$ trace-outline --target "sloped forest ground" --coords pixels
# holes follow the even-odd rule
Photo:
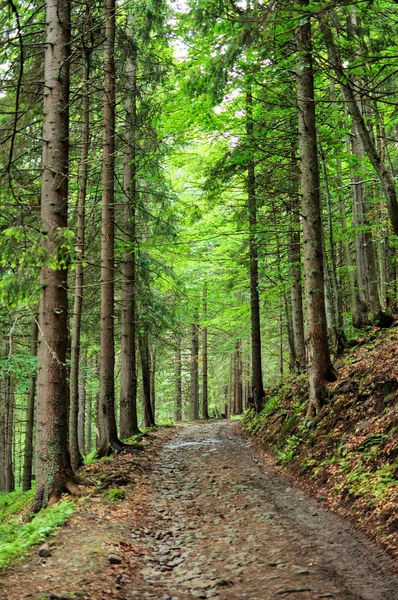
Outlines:
[[[38,550],[3,575],[0,585],[0,599],[60,600],[75,597],[96,600],[131,600],[135,599],[184,600],[195,598],[218,600],[270,600],[276,598],[311,600],[326,598],[338,600],[398,600],[398,577],[393,571],[393,563],[375,545],[353,530],[348,521],[326,510],[305,491],[294,489],[271,463],[262,459],[250,441],[234,434],[231,421],[213,421],[187,424],[175,429],[159,430],[147,444],[147,450],[138,456],[119,456],[111,461],[90,466],[83,473],[97,484],[95,490],[63,528],[48,542],[49,556],[40,558]]]
[[[261,415],[246,414],[241,424],[241,432],[251,435],[258,450],[292,479],[299,486],[312,492],[322,503],[348,518],[397,558],[398,554],[398,324],[395,320],[393,327],[387,330],[372,329],[358,339],[354,348],[350,349],[337,362],[338,380],[328,386],[328,402],[310,428],[304,424],[307,399],[307,387],[305,377],[292,377],[281,385],[267,392],[266,405]]]

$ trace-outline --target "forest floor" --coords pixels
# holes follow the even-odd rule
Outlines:
[[[291,376],[276,387],[267,390],[264,409],[258,416],[252,411],[246,412],[240,423],[240,430],[245,435],[249,435],[261,454],[278,467],[298,486],[307,490],[334,511],[346,517],[398,560],[398,319],[392,328],[381,330],[376,327],[361,333],[353,346],[347,349],[335,364],[338,380],[327,385],[327,402],[310,427],[304,423],[308,404],[308,383],[305,375]]]
[[[215,600],[266,600],[276,598],[311,600],[326,598],[337,600],[398,600],[398,579],[392,562],[380,549],[351,527],[348,520],[329,512],[303,490],[292,487],[288,479],[258,454],[251,442],[234,435],[232,422],[211,421],[185,425],[175,430],[160,430],[148,451],[137,457],[121,456],[108,463],[97,463],[88,467],[89,477],[102,480],[103,496],[93,496],[82,504],[76,513],[49,543],[51,556],[39,558],[38,551],[3,574],[0,584],[1,600],[79,598],[111,600],[211,598]]]

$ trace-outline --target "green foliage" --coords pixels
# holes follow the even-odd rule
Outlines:
[[[30,490],[25,493],[19,490],[9,493],[0,493],[0,523],[4,522],[4,521],[9,519],[15,513],[19,513],[28,507],[32,499],[34,494],[34,490]]]
[[[282,449],[276,449],[276,453],[279,460],[281,464],[286,465],[292,460],[298,449],[302,443],[302,438],[298,437],[299,436],[293,434],[287,438],[287,441],[283,445]]]
[[[99,461],[100,459],[97,458],[97,454],[96,450],[93,450],[83,458],[84,462],[84,464],[89,465],[93,464]]]
[[[235,421],[239,421],[243,418],[242,417],[241,415],[230,415],[229,418],[229,420]]]
[[[338,462],[340,472],[344,473],[345,477],[343,487],[350,495],[356,498],[366,497],[370,506],[374,501],[382,501],[389,498],[393,489],[398,490],[397,474],[398,461],[392,464],[386,464],[381,468],[375,471],[371,471],[360,461],[357,468],[353,469],[349,461],[342,460]],[[341,484],[335,489],[341,491]]]
[[[70,500],[63,500],[48,508],[44,509],[27,523],[23,522],[23,518],[26,516],[34,491],[32,490],[27,492],[17,491],[8,494],[0,493],[0,569],[8,566],[25,555],[30,547],[43,541],[48,537],[72,515],[74,508],[74,503]]]
[[[114,501],[122,500],[125,499],[125,494],[122,489],[117,488],[113,488],[108,491],[108,496],[109,500]]]

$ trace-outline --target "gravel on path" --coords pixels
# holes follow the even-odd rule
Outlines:
[[[256,453],[250,442],[233,434],[233,423],[225,421],[210,421],[182,427],[162,449],[154,465],[151,478],[152,488],[145,529],[136,530],[132,535],[143,548],[139,562],[143,582],[139,588],[123,590],[127,599],[139,598],[163,600],[182,600],[192,598],[210,598],[214,600],[268,600],[286,597],[290,600],[312,600],[326,598],[337,600],[398,600],[398,577],[394,574],[392,564],[377,547],[353,529],[347,521],[327,511],[304,492],[291,487],[288,481]]]

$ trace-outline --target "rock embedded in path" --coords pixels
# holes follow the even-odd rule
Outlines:
[[[46,543],[41,546],[40,547],[38,553],[40,557],[48,557],[52,556],[52,552],[48,543]]]
[[[117,553],[115,552],[110,552],[108,555],[108,560],[110,564],[121,564],[123,561],[122,557]]]
[[[199,598],[203,598],[203,599],[207,598],[207,594],[202,590],[192,589],[190,592],[190,594],[194,597]]]
[[[214,587],[217,583],[217,579],[198,579],[197,581],[196,579],[194,584],[196,589],[206,589]]]

